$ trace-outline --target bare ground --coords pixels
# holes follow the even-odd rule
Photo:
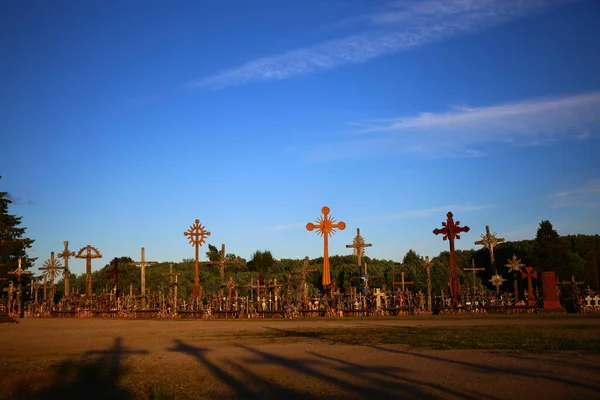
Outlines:
[[[282,399],[319,398],[422,399],[433,398],[456,399],[563,399],[600,398],[600,355],[571,352],[538,355],[476,350],[448,350],[440,351],[412,349],[405,345],[371,345],[366,337],[364,346],[334,343],[312,338],[288,339],[261,337],[262,333],[285,330],[341,328],[355,329],[377,326],[460,326],[545,324],[550,330],[553,325],[582,324],[578,319],[398,319],[316,320],[145,320],[81,319],[25,319],[16,324],[0,324],[0,398],[21,399],[71,398],[102,399],[152,398],[201,399]],[[600,328],[600,319],[584,321]]]

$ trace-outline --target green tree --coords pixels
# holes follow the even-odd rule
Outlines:
[[[36,258],[31,258],[27,256],[27,249],[31,248],[34,240],[27,238],[25,235],[26,228],[20,226],[22,221],[22,217],[18,217],[9,213],[9,207],[12,203],[11,197],[8,192],[0,191],[0,277],[10,277],[7,273],[17,268],[18,264],[18,259],[21,258],[21,267],[26,270],[33,266]],[[25,275],[23,278],[27,279]]]
[[[250,261],[247,264],[249,272],[257,272],[263,276],[263,278],[269,276],[270,273],[275,272],[275,268],[277,263],[271,252],[267,250],[262,251],[258,250],[253,253]]]

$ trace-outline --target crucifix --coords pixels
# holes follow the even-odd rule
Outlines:
[[[91,272],[92,264],[92,259],[103,257],[98,250],[94,247],[90,245],[81,248],[74,258],[86,259],[86,295],[89,300],[92,296],[92,270]]]
[[[533,292],[532,279],[538,279],[537,272],[532,270],[534,268],[525,266],[524,270],[527,272],[521,271],[521,278],[526,280],[527,278],[528,282],[527,301],[529,306],[531,306],[535,305],[535,298]]]
[[[430,271],[433,266],[433,265],[430,261],[430,260],[429,256],[426,256],[424,261],[422,265],[426,270],[427,277],[428,299],[428,311],[432,312],[432,304],[431,285],[431,278]]]
[[[55,289],[55,280],[58,270],[65,270],[59,260],[55,259],[55,253],[51,251],[51,257],[43,263],[43,267],[40,267],[39,270],[45,271],[45,279],[47,275],[47,277],[50,282],[50,299],[51,303],[54,303]],[[45,294],[44,300],[46,300],[46,296]]]
[[[281,289],[283,286],[283,284],[277,284],[277,279],[275,279],[269,284],[268,288],[270,289],[274,289],[272,290],[274,297],[274,303],[275,311],[279,310],[278,309],[278,302]]]
[[[118,267],[118,259],[116,256],[113,260],[113,269],[108,270],[107,273],[113,275],[114,281],[115,294],[118,299],[119,294],[118,285],[118,276],[121,274],[126,272],[126,270],[119,270]]]
[[[521,272],[522,267],[525,267],[525,264],[522,264],[520,259],[517,258],[515,254],[513,254],[512,258],[507,260],[507,264],[504,265],[510,270],[508,271],[513,272],[513,273],[515,277],[513,286],[514,290],[515,302],[518,301],[518,285],[517,281],[518,273]]]
[[[64,248],[63,252],[58,254],[58,258],[63,258],[64,264],[63,276],[64,280],[64,296],[69,296],[70,288],[70,277],[69,262],[69,258],[75,256],[74,252],[69,250],[68,246],[69,242],[64,240]]]
[[[405,281],[405,273],[403,270],[401,273],[402,280],[400,281],[391,282],[394,287],[400,285],[401,285],[401,292],[404,293],[406,289],[405,286],[406,285],[414,285],[414,281]]]
[[[18,268],[13,271],[9,271],[8,274],[17,276],[18,286],[18,290],[19,302],[18,300],[19,308],[19,314],[20,318],[24,318],[24,297],[22,293],[21,276],[24,275],[31,275],[33,272],[22,270],[22,261],[20,257],[18,260]]]
[[[460,282],[458,277],[456,256],[454,243],[455,239],[460,239],[460,232],[469,232],[470,228],[468,226],[460,227],[460,221],[454,222],[452,212],[447,212],[447,221],[442,223],[442,229],[437,228],[433,230],[434,235],[443,234],[443,240],[448,240],[450,248],[450,272],[451,292],[452,300],[455,305],[458,304],[460,296]]]
[[[331,276],[328,251],[328,238],[335,233],[335,229],[344,230],[346,226],[345,222],[341,221],[336,223],[335,219],[329,216],[330,208],[324,205],[321,210],[323,216],[319,216],[317,220],[316,219],[317,225],[311,222],[307,223],[306,228],[308,231],[312,231],[316,228],[318,234],[324,238],[324,255],[322,279],[322,283],[326,291],[331,287]]]
[[[473,275],[473,295],[475,295],[476,287],[476,279],[477,271],[483,271],[486,269],[484,268],[476,268],[475,266],[474,259],[472,259],[472,267],[470,268],[464,268],[464,271],[472,271]]]
[[[501,285],[502,287],[503,282],[507,280],[505,279],[503,279],[503,277],[497,273],[496,274],[492,276],[492,278],[488,281],[492,283],[492,285],[496,287],[496,294],[499,294],[499,289]]]
[[[145,249],[143,246],[141,249],[141,256],[140,261],[135,261],[128,264],[138,266],[141,268],[141,291],[140,295],[142,296],[142,301],[145,301],[146,291],[146,266],[157,264],[157,261],[145,261]]]
[[[371,244],[365,244],[364,240],[360,234],[360,230],[361,229],[357,228],[357,234],[353,241],[353,243],[349,245],[346,245],[346,248],[353,248],[353,252],[357,257],[357,263],[360,269],[362,265],[362,258],[364,254],[364,248],[373,246]]]
[[[225,286],[225,269],[227,265],[242,264],[244,263],[239,260],[229,260],[226,258],[225,245],[226,244],[222,244],[222,248],[220,254],[220,259],[217,261],[211,261],[202,263],[208,265],[219,265],[220,280],[221,286]]]
[[[473,243],[477,245],[481,245],[490,251],[490,258],[492,267],[497,272],[494,265],[495,261],[494,252],[494,248],[499,244],[506,240],[503,238],[498,238],[496,233],[491,234],[490,231],[489,226],[486,225],[486,233],[480,235],[482,239]]]
[[[199,248],[205,241],[206,237],[210,236],[210,232],[206,231],[205,227],[201,225],[199,219],[196,219],[194,225],[191,225],[189,229],[183,234],[189,239],[189,243],[195,247],[195,270],[193,292],[193,296],[195,299],[201,296],[202,288],[200,284],[199,273]]]

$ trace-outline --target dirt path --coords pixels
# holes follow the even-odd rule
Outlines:
[[[1,398],[107,398],[148,398],[153,391],[156,398],[169,398],[164,394],[174,394],[176,399],[199,398],[213,399],[370,398],[418,399],[431,398],[466,399],[502,399],[527,398],[564,399],[597,398],[600,391],[600,356],[565,352],[551,355],[521,355],[484,351],[416,351],[403,346],[394,346],[329,344],[316,340],[289,341],[235,337],[236,332],[266,332],[271,329],[340,328],[356,329],[365,326],[427,326],[533,324],[557,325],[583,323],[576,319],[502,319],[428,320],[406,319],[384,320],[344,320],[286,321],[276,320],[246,321],[190,320],[186,321],[67,319],[26,319],[17,324],[0,324],[0,376]],[[585,320],[586,324],[600,325],[600,320]]]

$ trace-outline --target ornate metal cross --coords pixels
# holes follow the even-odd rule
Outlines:
[[[200,284],[199,273],[199,248],[208,236],[210,236],[210,232],[206,230],[204,226],[201,225],[199,219],[196,219],[194,224],[190,226],[190,228],[183,234],[189,239],[189,243],[195,247],[195,271],[193,291],[193,295],[194,299],[198,298],[201,294],[202,288]]]
[[[69,250],[68,246],[69,242],[64,240],[64,248],[63,252],[58,254],[58,257],[63,259],[64,263],[64,269],[63,273],[64,283],[64,296],[69,296],[70,288],[70,275],[69,262],[69,258],[75,256],[74,252]]]
[[[207,265],[219,265],[220,280],[221,286],[225,286],[225,269],[227,265],[243,264],[243,262],[238,260],[228,260],[226,257],[225,244],[222,244],[222,248],[220,254],[220,259],[217,261],[211,261],[203,263]]]
[[[532,306],[535,305],[535,297],[533,292],[532,279],[537,279],[538,277],[537,272],[532,270],[534,268],[525,266],[524,270],[527,272],[521,271],[521,279],[527,279],[528,281],[528,288],[527,297],[528,305]]]
[[[344,230],[346,226],[345,222],[341,221],[336,223],[335,219],[329,216],[330,209],[325,205],[321,210],[323,216],[321,216],[316,220],[317,224],[311,222],[307,223],[306,228],[308,231],[312,231],[316,228],[318,234],[324,238],[324,255],[322,279],[322,283],[326,290],[331,287],[331,276],[328,251],[328,238],[335,233],[335,229]]]
[[[489,226],[486,225],[486,233],[481,235],[481,240],[475,242],[473,243],[477,245],[481,245],[490,251],[490,256],[492,268],[494,268],[495,259],[494,254],[494,248],[499,244],[506,240],[503,238],[497,238],[497,233],[490,234]]]
[[[499,294],[499,289],[501,285],[502,287],[503,282],[507,280],[505,279],[503,279],[503,277],[497,273],[496,274],[492,276],[492,278],[488,281],[492,283],[492,285],[496,287],[496,293]]]
[[[142,297],[146,295],[146,266],[157,264],[157,261],[146,261],[145,256],[145,249],[143,246],[141,249],[141,256],[140,261],[135,261],[130,263],[130,265],[140,266],[141,270],[141,293],[140,293]]]
[[[92,297],[92,285],[91,281],[92,277],[92,265],[91,260],[97,258],[101,258],[102,256],[98,250],[94,247],[90,245],[81,248],[74,258],[86,259],[86,295],[88,299]]]
[[[475,294],[476,286],[476,279],[477,271],[483,271],[486,269],[484,268],[476,268],[475,266],[474,259],[472,259],[472,267],[470,268],[465,268],[462,270],[467,271],[472,271],[473,275],[473,294]]]
[[[460,239],[460,232],[469,232],[470,228],[468,226],[460,227],[460,221],[454,222],[452,212],[447,212],[447,221],[442,223],[442,229],[437,228],[433,230],[434,235],[443,234],[443,240],[448,240],[450,248],[450,272],[451,276],[450,285],[452,300],[454,304],[458,303],[460,296],[460,282],[458,277],[456,256],[454,242],[455,239]]]
[[[51,251],[51,257],[44,262],[43,267],[40,267],[39,270],[45,271],[45,274],[50,282],[50,298],[52,303],[54,303],[55,287],[55,279],[57,274],[59,270],[63,270],[66,268],[62,266],[59,260],[55,259],[55,253]],[[46,298],[43,299],[46,300]]]
[[[364,240],[360,234],[360,228],[357,228],[357,234],[353,241],[353,243],[349,245],[346,245],[346,248],[354,248],[353,252],[357,257],[357,263],[360,268],[362,265],[362,258],[364,254],[364,248],[373,246],[370,244],[365,244]]]
[[[518,288],[517,277],[519,272],[521,272],[521,268],[525,267],[525,264],[522,264],[520,259],[515,256],[517,255],[513,254],[512,258],[507,260],[507,264],[504,265],[515,275],[515,277],[513,287],[514,290],[515,302],[518,300]]]

